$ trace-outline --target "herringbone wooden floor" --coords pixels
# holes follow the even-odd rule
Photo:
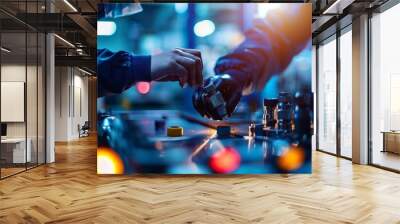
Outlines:
[[[96,143],[94,137],[79,141],[57,145],[57,163],[40,167],[7,179],[0,181],[0,223],[174,223],[328,223],[400,223],[400,175],[375,168],[366,166],[352,165],[351,162],[318,152],[313,154],[313,175],[202,176],[96,176]]]

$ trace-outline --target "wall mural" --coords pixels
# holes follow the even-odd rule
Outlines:
[[[313,96],[311,89],[311,4],[293,3],[107,3],[99,5],[97,46],[98,94],[98,135],[97,174],[131,174],[140,173],[175,174],[258,174],[281,173],[311,173],[311,142],[313,114]]]

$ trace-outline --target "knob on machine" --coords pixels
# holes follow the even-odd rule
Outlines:
[[[218,75],[212,76],[206,79],[203,86],[196,89],[193,95],[192,100],[194,107],[201,115],[210,119],[217,120],[222,120],[230,116],[233,112],[241,97],[241,93],[242,91],[241,87],[236,80],[235,80],[229,75],[226,74],[222,75]]]

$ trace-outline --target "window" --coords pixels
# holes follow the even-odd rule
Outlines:
[[[343,31],[344,32],[340,37],[340,154],[345,157],[352,158],[352,37],[351,26],[350,28],[347,32]]]
[[[45,35],[41,32],[23,22],[9,15],[2,12],[0,15],[0,45],[1,49],[0,66],[0,88],[1,92],[0,103],[2,133],[2,137],[0,147],[0,178],[4,178],[11,175],[18,173],[45,163],[45,71],[44,67],[45,63]],[[27,2],[17,1],[0,1],[0,7],[8,7],[17,11],[19,16],[27,15],[27,13],[40,13],[43,9],[44,1]]]
[[[400,106],[398,97],[400,94],[400,67],[399,58],[400,46],[399,42],[400,38],[400,33],[393,27],[398,27],[398,21],[400,21],[400,4],[399,4],[379,14],[375,14],[371,19],[371,27],[372,31],[371,42],[371,100],[370,98],[371,109],[370,113],[371,119],[371,129],[372,151],[371,158],[373,164],[397,170],[400,170]]]
[[[332,153],[336,153],[336,129],[336,93],[337,95],[336,86],[336,40],[334,36],[332,38],[318,47],[318,91],[319,89],[318,98],[318,143],[317,147],[320,150]]]

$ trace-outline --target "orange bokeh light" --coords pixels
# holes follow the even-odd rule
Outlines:
[[[238,168],[240,163],[241,157],[240,159],[240,154],[233,148],[228,147],[223,149],[212,155],[210,159],[210,163],[209,163],[212,170],[217,173],[228,173],[232,172]]]
[[[305,155],[303,149],[302,149],[298,147],[291,147],[281,155],[278,159],[278,167],[282,169],[288,171],[296,170],[296,169],[300,168],[303,163],[305,159]]]
[[[124,167],[123,162],[119,156],[116,152],[109,148],[106,148],[102,147],[97,149],[97,174],[123,174],[124,172]]]

